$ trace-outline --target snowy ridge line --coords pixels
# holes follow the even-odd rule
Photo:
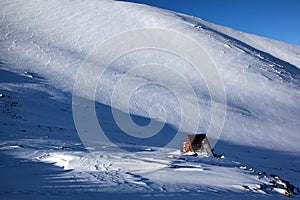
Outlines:
[[[272,54],[254,47],[247,43],[235,38],[215,29],[211,28],[198,20],[193,20],[193,18],[188,16],[176,13],[176,15],[185,21],[192,24],[197,28],[199,27],[204,30],[207,30],[209,34],[210,33],[217,33],[215,34],[211,34],[212,36],[216,38],[219,36],[225,41],[229,42],[232,45],[246,53],[270,65],[270,66],[274,66],[279,65],[280,71],[276,71],[273,67],[273,73],[276,73],[280,75],[283,73],[283,77],[286,78],[290,78],[286,81],[293,84],[296,88],[300,88],[300,70],[298,65],[298,67],[288,62],[274,56]],[[228,44],[224,44],[228,46],[225,47],[231,48]],[[288,77],[284,77],[285,73],[286,73]]]
[[[269,53],[273,56],[280,59],[288,62],[300,69],[300,53],[299,46],[294,45],[279,41],[252,34],[246,33],[239,31],[226,27],[208,22],[196,17],[189,16],[185,14],[177,13],[179,17],[183,16],[183,17],[202,24],[224,34],[248,44],[249,45],[264,52],[268,52]]]

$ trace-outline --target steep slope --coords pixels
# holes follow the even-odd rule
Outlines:
[[[178,192],[189,192],[191,196],[204,192],[206,197],[219,198],[219,194],[225,198],[240,197],[240,191],[258,192],[257,184],[265,185],[259,192],[268,193],[269,182],[276,178],[267,175],[261,179],[256,178],[257,173],[239,170],[240,165],[246,165],[264,172],[278,174],[299,186],[299,164],[300,80],[300,47],[240,32],[206,22],[200,19],[147,6],[108,0],[75,1],[63,0],[51,0],[46,2],[37,0],[23,1],[0,1],[1,13],[0,57],[1,63],[1,143],[3,177],[11,162],[11,172],[18,171],[18,160],[6,155],[13,155],[28,162],[25,167],[29,172],[33,161],[54,163],[68,171],[49,169],[52,179],[63,179],[63,189],[55,190],[21,186],[17,198],[37,193],[59,195],[67,188],[66,194],[70,194],[73,187],[76,192],[91,191],[89,198],[96,192],[107,193],[119,191],[148,194],[174,194],[176,199],[182,197]],[[180,147],[184,134],[206,132],[217,153],[225,154],[226,158],[190,160],[185,161],[175,150]],[[8,194],[8,198],[14,198],[14,188],[8,185],[0,192]],[[55,182],[42,179],[43,183],[57,186]],[[246,197],[261,197],[257,192]],[[196,181],[189,181],[194,176],[200,178]],[[89,154],[85,149],[97,151]],[[14,176],[11,185],[16,183]],[[173,177],[173,181],[169,181],[168,177]],[[43,175],[45,171],[37,171]]]
[[[200,20],[144,6],[125,3],[121,2],[99,1],[88,3],[79,1],[59,3],[55,1],[43,2],[8,2],[2,1],[1,38],[1,53],[3,62],[8,63],[11,68],[22,69],[40,74],[45,77],[57,87],[65,91],[72,92],[76,75],[82,63],[94,49],[98,47],[103,41],[111,39],[115,35],[134,29],[147,27],[174,30],[180,32],[196,41],[201,46],[216,65],[220,73],[225,89],[228,104],[227,117],[222,136],[225,140],[233,142],[241,142],[246,145],[258,145],[262,147],[282,148],[288,150],[298,150],[297,146],[294,142],[299,140],[296,134],[299,120],[299,109],[297,105],[299,97],[299,70],[297,66],[274,56],[274,48],[278,49],[278,43],[274,42],[273,47],[268,39],[260,38],[256,40],[264,49],[252,45],[253,36],[241,33],[237,33],[231,30],[230,35],[226,35],[228,29],[214,26]],[[178,84],[177,78],[169,74],[173,71],[180,72],[196,93],[200,106],[201,115],[191,113],[187,120],[200,119],[200,123],[197,131],[206,133],[210,122],[210,98],[205,81],[205,77],[200,78],[185,61],[166,52],[164,56],[157,56],[163,53],[158,50],[154,51],[127,53],[107,68],[100,89],[98,86],[97,101],[109,105],[111,104],[111,97],[113,89],[110,85],[114,86],[121,77],[125,75],[136,66],[154,63],[167,66],[169,71],[153,72],[145,67],[139,77],[148,80],[150,84],[156,82],[163,82],[166,76],[172,76],[168,80],[167,87]],[[152,93],[145,87],[131,93],[142,93],[135,98],[130,110],[131,113],[148,117],[149,108],[153,103],[147,94]],[[169,114],[168,123],[173,124],[178,124],[181,118],[179,111],[172,108],[179,107],[177,100],[170,100],[170,94],[166,93],[159,96],[160,102],[168,102],[169,108],[165,107],[165,112]],[[280,43],[283,57],[288,57],[298,65],[299,57],[295,57],[299,52],[299,48],[286,44]],[[127,105],[117,102],[116,108],[124,111],[128,110]],[[282,135],[291,139],[282,141],[278,140]],[[196,110],[197,105],[190,105],[190,110]],[[188,132],[193,129],[187,125],[184,131]],[[178,91],[184,96],[192,95]],[[157,114],[159,118],[163,119],[163,114]],[[154,87],[160,93],[165,91]],[[238,35],[242,40],[232,37]],[[124,98],[125,93],[119,96]],[[269,48],[270,52],[264,50]]]

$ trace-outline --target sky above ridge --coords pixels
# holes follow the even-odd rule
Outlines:
[[[179,12],[198,17],[210,22],[221,25],[233,28],[237,30],[262,36],[300,46],[300,0],[221,0],[123,0],[126,1],[140,3]]]

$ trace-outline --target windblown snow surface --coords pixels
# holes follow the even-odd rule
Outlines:
[[[1,109],[0,122],[0,199],[180,199],[184,198],[199,199],[285,199],[289,196],[299,199],[300,173],[300,128],[300,47],[240,32],[210,23],[198,18],[138,4],[106,0],[51,0],[47,1],[31,0],[26,1],[10,0],[0,0],[1,17],[0,24],[0,105]],[[117,58],[105,70],[96,88],[95,105],[99,122],[106,135],[104,141],[96,141],[97,149],[82,142],[83,134],[90,134],[77,129],[73,117],[73,109],[76,102],[72,101],[73,89],[83,64],[100,45],[123,33],[144,28],[170,30],[190,38],[204,50],[218,71],[221,78],[226,99],[217,103],[226,109],[225,121],[218,122],[222,128],[220,137],[208,135],[217,157],[202,156],[194,157],[181,155],[179,146],[162,145],[160,140],[147,142],[152,135],[148,133],[136,139],[136,132],[129,140],[114,120],[112,112],[130,113],[134,122],[139,126],[145,126],[152,120],[158,127],[163,124],[162,134],[167,138],[183,122],[183,129],[177,133],[176,138],[181,142],[186,133],[205,133],[210,127],[214,100],[206,84],[213,81],[196,73],[194,68],[180,56],[158,49],[142,49],[130,52]],[[94,101],[84,95],[84,88],[79,88],[78,97],[88,101]],[[191,86],[193,94],[183,86],[187,83]],[[169,39],[175,46],[180,42],[171,37]],[[194,130],[191,124],[195,121],[200,122]],[[82,124],[89,126],[89,120],[81,120]],[[189,103],[182,107],[178,99]],[[122,39],[113,45],[123,45]],[[117,84],[126,76],[124,84]],[[195,93],[197,101],[190,100]],[[87,82],[93,78],[83,76]],[[107,47],[107,57],[112,52]],[[130,102],[125,103],[129,94]],[[112,105],[113,95],[117,95]]]

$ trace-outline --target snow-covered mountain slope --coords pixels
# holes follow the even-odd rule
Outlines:
[[[7,199],[30,198],[37,193],[43,198],[63,196],[69,198],[97,197],[108,198],[115,192],[131,193],[131,198],[151,198],[155,197],[179,199],[188,193],[191,197],[228,198],[252,198],[281,198],[277,193],[285,192],[283,181],[269,174],[276,174],[299,187],[299,135],[300,113],[299,103],[300,95],[300,47],[240,32],[192,17],[142,5],[108,0],[94,0],[4,1],[0,1],[1,21],[0,50],[1,136],[1,171],[1,192]],[[223,154],[226,158],[188,158],[180,156],[178,150],[185,133],[207,132],[221,129],[220,135],[207,134],[217,154]],[[79,123],[73,106],[83,106],[80,111],[96,116],[105,134],[101,137],[93,133],[97,129],[88,116],[81,116]],[[123,117],[129,112],[136,125],[121,128],[115,117]],[[98,136],[88,139],[96,143],[97,151],[88,153],[93,147],[84,142],[87,136]],[[31,179],[32,185],[18,180],[18,176],[23,176],[22,180]],[[150,37],[138,38],[143,33],[154,33]],[[60,170],[46,163],[52,163],[65,169]],[[72,95],[83,99],[79,105]],[[108,59],[113,59],[109,66],[103,65]],[[242,165],[249,167],[244,171],[238,168]],[[144,44],[143,48],[136,48],[135,44]],[[23,167],[27,175],[18,172]],[[211,121],[216,115],[219,120]],[[97,113],[92,113],[95,105]],[[217,128],[210,129],[213,123]],[[247,170],[251,167],[258,171]],[[213,89],[222,89],[219,93]],[[114,198],[125,198],[121,195]],[[94,65],[98,68],[88,68]],[[160,137],[154,137],[157,132]],[[209,76],[214,73],[218,76]]]
[[[217,25],[200,19],[198,18],[191,19],[191,17],[190,16],[182,15],[181,13],[181,16],[189,18],[191,22],[194,21],[193,23],[201,23],[213,29],[214,30],[231,37],[247,44],[254,48],[255,48],[264,52],[266,52],[274,56],[290,63],[294,65],[299,68],[300,64],[299,53],[299,47],[294,45],[286,45],[286,43],[266,38],[251,34],[246,34],[242,32],[229,28],[222,26]]]
[[[270,40],[261,38],[257,40],[258,45],[252,46],[254,36],[230,31],[230,35],[239,35],[240,40],[226,34],[228,29],[213,26],[200,20],[153,8],[121,2],[103,1],[97,1],[88,3],[83,1],[65,2],[50,1],[46,2],[24,2],[2,1],[1,38],[1,54],[3,62],[9,64],[10,68],[27,70],[41,75],[52,82],[54,86],[68,92],[72,92],[76,76],[81,64],[93,49],[103,42],[120,33],[139,28],[158,28],[176,30],[197,41],[205,50],[216,65],[223,80],[227,97],[227,118],[222,134],[223,140],[270,148],[282,148],[286,150],[298,150],[297,145],[298,137],[297,133],[300,112],[297,104],[299,97],[299,69],[294,63],[299,64],[300,55],[299,48],[286,44],[280,43],[283,58],[289,56],[291,63],[276,57],[278,46],[276,41],[270,48],[270,52],[264,50],[270,46]],[[210,98],[203,78],[191,71],[187,64],[171,55],[158,56],[161,52],[157,51],[153,53],[138,52],[126,55],[115,62],[115,66],[106,69],[107,73],[98,89],[96,101],[109,105],[111,104],[112,88],[120,78],[135,66],[151,63],[168,65],[181,72],[194,89],[199,88],[196,94],[200,102],[200,111],[204,113],[204,117],[191,113],[187,121],[202,117],[198,128],[198,132],[207,132],[209,121]],[[139,115],[148,116],[148,111],[152,98],[143,94],[134,98],[136,106],[132,106],[130,112]],[[141,76],[150,82],[161,82],[171,73],[167,72],[152,72]],[[170,115],[169,124],[177,124],[180,120],[179,110],[167,110]],[[160,95],[160,102],[166,102],[172,109],[177,106],[177,102],[170,99],[170,94]],[[178,83],[177,79],[170,77],[167,85],[173,85]],[[117,103],[119,109],[126,111],[126,106],[121,103]],[[289,140],[277,140],[284,134]],[[190,105],[191,110],[195,110],[198,105]],[[189,132],[192,127],[187,127],[184,131]],[[162,114],[158,114],[157,118],[163,118]],[[148,89],[148,94],[154,93]],[[119,94],[123,99],[125,94]],[[191,94],[183,94],[187,96]]]

